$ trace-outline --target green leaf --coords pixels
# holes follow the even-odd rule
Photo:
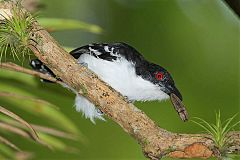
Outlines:
[[[203,119],[196,117],[195,118],[201,121],[204,125],[204,127],[205,125],[207,129],[208,127],[208,131],[211,133],[217,134],[215,133],[217,133],[213,126],[211,126],[208,122]]]
[[[51,31],[55,31],[70,30],[74,30],[78,29],[93,33],[98,34],[102,33],[103,31],[104,30],[100,27],[96,25],[76,20],[69,19],[51,18],[38,18],[38,22],[48,30]]]
[[[5,123],[7,121],[14,121],[12,120],[11,120],[8,118],[2,115],[0,115],[0,120],[4,122],[0,122],[0,132],[7,133],[13,133],[17,135],[19,135],[23,137],[28,139],[32,139],[32,137],[25,131],[11,124]],[[25,127],[20,124],[19,125],[21,127]]]
[[[66,147],[66,145],[58,139],[53,137],[53,136],[48,135],[43,133],[39,133],[39,136],[42,140],[53,148],[55,149],[64,150]]]
[[[240,124],[240,121],[239,121],[236,123],[230,126],[230,125],[233,120],[237,115],[236,113],[234,116],[225,121],[226,122],[223,128],[222,133],[225,134],[226,133],[231,129],[237,125],[238,125],[239,122]]]
[[[22,129],[27,129],[25,126],[10,118],[5,115],[1,115],[0,113],[0,132],[9,132],[17,134],[23,137],[31,139],[30,138],[32,137],[24,130]],[[60,137],[66,139],[74,140],[78,140],[79,139],[78,135],[73,134],[66,132],[50,127],[40,125],[32,124],[31,125],[38,134],[40,132],[55,136],[56,137]]]
[[[49,135],[43,133],[39,133],[39,137],[46,143],[52,147],[53,149],[62,150],[66,151],[67,152],[77,151],[77,149],[72,147],[67,146],[66,144],[59,139]]]
[[[7,146],[2,143],[0,143],[0,155],[3,156],[10,157],[8,158],[14,159],[14,155],[15,155],[13,150],[11,149]]]
[[[69,52],[75,49],[76,48],[65,46],[61,46],[68,52]]]
[[[12,104],[22,109],[23,110],[32,114],[39,117],[40,118],[47,119],[51,122],[57,124],[62,124],[57,127],[64,129],[66,131],[74,133],[79,133],[78,129],[76,127],[60,110],[56,110],[56,108],[53,104],[41,103],[34,101],[33,101],[26,99],[21,99],[21,101],[20,102],[18,98],[6,97],[5,96],[5,100],[8,100],[8,104]]]
[[[1,90],[0,91],[2,93],[13,93],[7,97],[7,96],[3,97],[2,98],[0,94],[0,100],[7,102],[8,106],[8,107],[13,106],[17,107],[35,116],[38,116],[39,119],[45,119],[49,120],[49,123],[51,123],[55,125],[58,124],[62,124],[56,127],[62,129],[67,132],[79,135],[82,141],[83,141],[82,137],[83,137],[81,133],[74,123],[64,114],[61,111],[58,107],[52,104],[38,98],[32,96],[32,92],[33,92],[41,93],[42,95],[49,94],[49,91],[44,90],[39,90],[38,86],[34,78],[31,76],[24,74],[0,69],[0,73],[1,77],[0,78],[12,79],[12,81],[6,82],[1,82],[0,85]],[[13,80],[15,79],[19,80],[16,82]],[[29,92],[29,88],[31,88],[31,92]],[[20,88],[19,84],[22,84]]]
[[[29,129],[29,132],[33,139],[38,142],[40,141],[36,132],[29,123],[24,120],[20,117],[12,112],[1,106],[0,107],[0,112],[3,113],[3,114],[8,116],[19,122],[21,124],[25,126]]]
[[[16,106],[25,111],[39,117],[39,118],[43,118],[48,119],[50,123],[51,122],[57,124],[62,124],[58,126],[66,131],[78,134],[80,133],[79,131],[73,122],[69,119],[59,110],[57,106],[54,105],[38,98],[32,96],[32,93],[28,92],[28,88],[32,88],[32,92],[33,91],[41,92],[45,94],[47,93],[43,90],[39,90],[38,85],[37,87],[36,82],[33,77],[28,75],[11,71],[8,71],[0,69],[0,73],[1,77],[0,78],[8,78],[16,79],[18,80],[17,84],[14,80],[7,83],[3,82],[0,83],[0,88],[1,88],[0,92],[4,92],[4,93],[8,92],[12,93],[17,96],[1,97],[0,95],[0,100],[7,101],[9,105],[10,104],[14,106]],[[20,87],[19,88],[19,83],[20,83],[24,84]],[[29,98],[24,98],[24,97],[28,97]],[[26,88],[27,90],[23,89]]]
[[[0,137],[0,143],[2,143],[11,148],[15,150],[16,151],[20,151],[20,149],[14,144],[12,142],[1,136]]]

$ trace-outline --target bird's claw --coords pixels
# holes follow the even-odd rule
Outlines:
[[[81,62],[77,63],[85,67],[88,67],[88,64],[84,62]]]
[[[124,96],[125,100],[129,103],[134,103],[134,100],[129,100],[127,96]]]
[[[97,107],[97,113],[100,113],[98,114],[103,115],[103,112],[99,109]]]

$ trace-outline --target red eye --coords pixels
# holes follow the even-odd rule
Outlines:
[[[161,72],[157,72],[155,76],[157,80],[162,80],[163,78],[163,74]]]

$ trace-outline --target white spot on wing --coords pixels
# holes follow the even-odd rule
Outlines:
[[[107,53],[108,51],[111,56],[115,56],[120,58],[121,56],[113,52],[114,48],[112,47],[110,51],[109,47],[110,48],[109,46],[104,46],[104,49]]]
[[[89,47],[90,53],[93,53],[97,56],[101,55],[102,53],[97,50],[93,49],[94,48]]]
[[[111,52],[112,52],[113,48],[112,49],[111,51],[109,50],[109,46],[104,46],[104,50],[107,52]]]
[[[32,66],[35,67],[36,67],[36,64],[34,60],[32,60],[31,63]]]

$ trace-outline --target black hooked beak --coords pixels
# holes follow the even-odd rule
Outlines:
[[[172,85],[166,85],[165,88],[166,92],[170,97],[172,103],[175,109],[180,117],[184,122],[188,120],[188,115],[185,107],[183,103],[182,102],[183,99],[181,94],[177,88],[176,88],[174,84]]]
[[[166,87],[167,93],[170,97],[171,94],[175,94],[182,102],[183,100],[182,95],[181,94],[177,88],[176,89],[175,85],[167,85]]]

